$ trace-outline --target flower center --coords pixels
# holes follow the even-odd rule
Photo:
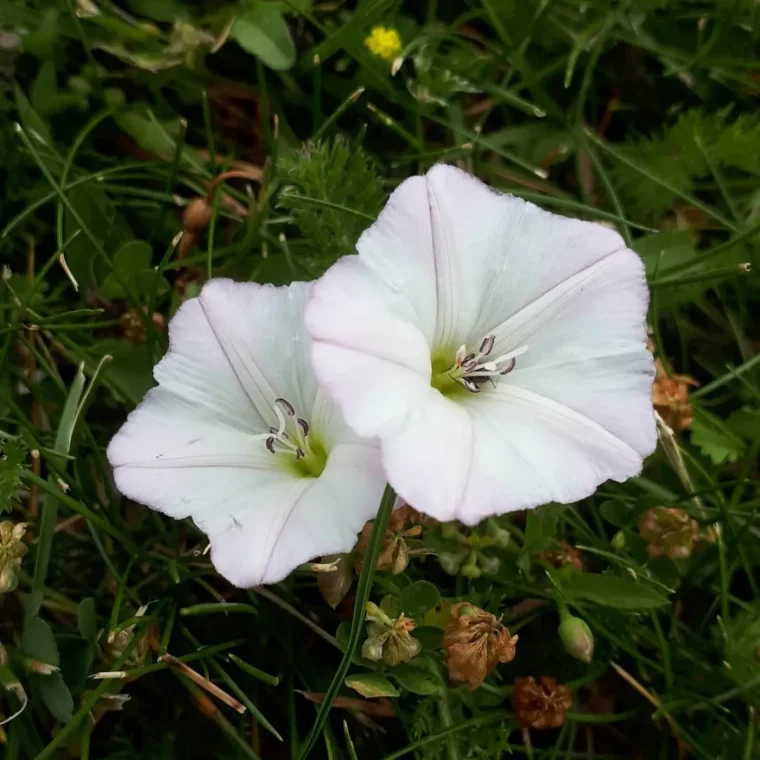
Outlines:
[[[510,373],[516,367],[516,358],[529,350],[527,345],[510,352],[494,358],[490,358],[495,342],[495,336],[489,335],[484,338],[476,352],[469,351],[466,345],[462,345],[456,352],[452,365],[449,358],[437,358],[433,360],[431,384],[445,396],[452,396],[462,392],[479,393],[484,385],[490,382],[494,387],[499,378]]]
[[[278,428],[270,428],[269,434],[260,436],[265,439],[265,446],[273,455],[277,456],[288,469],[292,470],[300,477],[319,477],[326,466],[327,454],[323,446],[311,433],[310,427],[306,420],[298,416],[292,404],[285,399],[277,398],[273,407],[278,420]]]

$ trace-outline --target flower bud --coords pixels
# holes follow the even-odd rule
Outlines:
[[[616,551],[620,551],[624,549],[627,543],[625,532],[619,529],[614,535],[611,541],[611,545]]]
[[[482,573],[481,569],[478,566],[476,552],[471,552],[465,563],[460,570],[460,574],[467,578],[474,579],[481,577]]]
[[[500,527],[495,520],[492,519],[488,521],[487,527],[488,535],[492,538],[495,545],[500,548],[507,548],[511,541],[511,534],[506,530]]]
[[[457,575],[460,569],[466,554],[461,552],[456,553],[443,552],[437,556],[442,570],[450,575]]]
[[[442,523],[440,527],[442,537],[446,539],[458,539],[463,538],[462,534],[458,527],[456,523],[452,522],[448,522],[446,523]]]
[[[591,630],[585,621],[572,615],[564,607],[560,613],[561,620],[558,632],[560,638],[567,653],[576,658],[588,664],[593,659],[594,645],[594,638]]]

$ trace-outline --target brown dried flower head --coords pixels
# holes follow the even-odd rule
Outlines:
[[[415,511],[412,507],[405,505],[395,510],[392,514],[377,563],[377,570],[391,570],[393,574],[398,574],[404,571],[408,565],[410,553],[405,538],[417,538],[422,532],[422,524],[424,517]],[[364,525],[358,543],[353,550],[363,556],[368,548],[374,522],[370,521]],[[357,570],[361,569],[361,559],[357,564]]]
[[[147,311],[143,308],[142,313],[136,308],[132,308],[123,313],[119,321],[124,338],[135,344],[145,343],[146,339],[146,329],[143,316]],[[159,332],[163,331],[165,327],[165,321],[163,315],[155,311],[152,315],[152,321],[155,328]]]
[[[17,572],[21,565],[22,559],[28,548],[23,540],[27,527],[27,523],[14,523],[8,520],[0,522],[0,593],[5,593],[13,590],[17,583]]]
[[[698,523],[688,515],[685,510],[671,507],[659,506],[649,510],[641,515],[639,526],[640,535],[649,544],[647,548],[650,557],[666,556],[672,559],[687,559],[691,554],[695,545],[700,539],[700,529]]]
[[[542,676],[538,684],[534,677],[519,678],[515,680],[512,702],[513,708],[521,727],[525,729],[542,729],[557,728],[564,724],[566,713],[572,704],[572,692],[568,687],[558,684],[556,679],[552,677]]]
[[[688,376],[676,374],[668,375],[661,361],[658,358],[655,362],[656,374],[652,390],[652,399],[654,407],[668,426],[676,432],[690,427],[692,420],[692,409],[689,399],[689,388],[698,385],[697,381]]]
[[[547,550],[542,552],[537,555],[538,559],[546,561],[558,568],[569,565],[581,573],[584,569],[584,565],[579,550],[565,541],[560,541],[558,549]]]
[[[376,605],[368,603],[367,608],[368,618],[371,622],[368,627],[368,637],[362,647],[362,656],[374,662],[382,660],[386,665],[394,666],[411,659],[421,652],[421,642],[410,635],[417,625],[413,621],[402,614],[394,621]]]
[[[514,658],[518,636],[511,636],[507,628],[500,623],[495,616],[466,602],[457,604],[452,607],[450,619],[445,628],[443,643],[450,679],[454,682],[466,682],[471,689],[476,689],[495,668],[500,662],[509,662]]]

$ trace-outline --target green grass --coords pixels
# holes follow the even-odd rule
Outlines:
[[[0,596],[0,719],[17,715],[0,729],[4,758],[448,758],[680,758],[747,760],[758,757],[755,710],[760,706],[760,528],[757,460],[760,449],[760,288],[757,280],[760,233],[760,10],[752,0],[546,0],[314,1],[6,0],[0,10],[0,261],[0,512],[5,520],[30,523],[16,588]],[[317,277],[352,247],[397,183],[438,161],[454,162],[492,184],[560,214],[612,224],[643,257],[652,289],[651,337],[665,368],[695,378],[691,428],[664,438],[640,476],[622,485],[607,483],[583,503],[506,516],[469,531],[431,525],[408,542],[412,555],[404,574],[376,571],[368,561],[343,602],[332,610],[307,568],[274,587],[239,592],[215,575],[199,531],[123,499],[115,490],[104,452],[109,440],[152,383],[151,369],[167,347],[166,322],[210,275],[278,284]],[[494,612],[520,638],[516,655],[474,692],[447,684],[437,607],[461,598]],[[362,602],[417,605],[422,654],[401,670],[368,662],[357,654],[366,635]],[[522,734],[510,705],[515,677],[550,675],[573,688],[574,702],[561,729]],[[652,558],[638,528],[642,513],[661,505],[684,509],[710,537],[684,559]],[[594,631],[595,653],[589,665],[569,657],[556,634],[562,604]],[[399,71],[362,44],[374,24],[397,28],[405,48]],[[358,710],[345,675],[385,685],[394,715]],[[586,572],[558,569],[538,556],[562,540],[579,548]],[[212,210],[207,229],[183,226],[183,210],[191,200],[207,196]],[[169,654],[223,691],[208,694]],[[50,674],[35,672],[41,662],[61,669]]]

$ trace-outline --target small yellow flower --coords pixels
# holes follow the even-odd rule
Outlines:
[[[398,33],[395,29],[381,26],[376,26],[372,28],[369,36],[365,39],[364,44],[373,54],[382,58],[387,61],[393,61],[401,50],[402,46],[401,39]]]

